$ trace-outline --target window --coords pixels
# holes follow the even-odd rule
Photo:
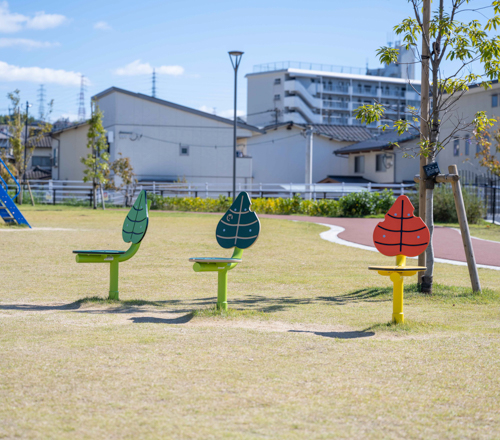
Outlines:
[[[499,95],[495,94],[491,96],[492,100],[491,103],[492,107],[498,107],[498,96]]]
[[[52,164],[51,157],[47,156],[33,156],[32,159],[32,165],[33,167],[40,166],[38,167],[48,168],[52,166]]]
[[[179,149],[180,156],[189,156],[189,146],[187,145],[180,144],[180,151]]]
[[[281,78],[277,78],[274,80],[274,84],[277,85],[281,84]]]
[[[381,172],[386,171],[386,168],[384,158],[385,155],[383,154],[377,154],[376,157],[376,170],[377,172]]]
[[[471,136],[467,135],[465,137],[465,155],[468,156],[469,156],[470,152],[470,144],[471,142],[470,137]]]
[[[58,167],[58,149],[56,148],[54,148],[53,153],[53,167]]]
[[[280,94],[276,94],[275,96],[274,94],[274,99],[275,101],[279,101],[281,99]]]
[[[355,159],[354,172],[357,173],[364,173],[364,156],[356,156]]]
[[[455,156],[459,156],[460,154],[459,147],[460,149],[460,140],[457,138],[455,138],[453,142],[453,155]]]

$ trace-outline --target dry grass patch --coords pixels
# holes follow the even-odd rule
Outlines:
[[[136,257],[120,266],[120,301],[106,301],[109,278],[107,265],[75,264],[72,249],[122,248],[121,227],[126,211],[93,211],[82,208],[22,208],[30,222],[38,229],[0,231],[2,254],[0,308],[0,438],[58,438],[291,439],[500,438],[499,398],[500,394],[500,272],[480,268],[483,295],[471,294],[466,267],[436,264],[435,280],[440,281],[432,297],[423,296],[411,285],[406,286],[405,326],[388,324],[392,311],[391,283],[385,278],[368,271],[368,265],[389,263],[389,259],[371,252],[340,246],[318,238],[325,227],[314,224],[262,219],[262,236],[254,247],[244,252],[243,263],[229,273],[228,313],[215,312],[217,278],[215,273],[194,273],[187,258],[197,256],[229,256],[230,252],[219,248],[213,235],[219,216],[210,215],[151,212],[150,228]]]

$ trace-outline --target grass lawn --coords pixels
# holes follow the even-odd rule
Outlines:
[[[470,224],[469,227],[471,236],[488,240],[495,241],[500,241],[500,225],[494,224],[482,220],[477,224]],[[460,229],[459,223],[453,224],[443,224],[439,223],[438,226],[445,226]]]
[[[243,262],[229,273],[229,311],[222,315],[213,311],[217,288],[216,273],[195,273],[187,258],[195,256],[230,256],[232,252],[218,247],[214,231],[220,215],[150,212],[150,228],[136,257],[120,265],[120,302],[106,301],[109,279],[109,265],[76,264],[72,249],[127,249],[120,236],[126,210],[93,211],[85,208],[23,206],[23,211],[36,230],[0,227],[0,247],[3,259],[0,271],[0,438],[58,439],[139,438],[178,439],[397,439],[485,439],[500,438],[500,271],[479,269],[483,295],[470,293],[467,267],[437,264],[434,278],[439,284],[433,297],[424,297],[408,285],[405,300],[406,325],[389,325],[392,311],[391,281],[367,270],[369,264],[392,264],[391,258],[321,240],[318,234],[327,228],[317,224],[263,219],[261,239],[243,254]]]

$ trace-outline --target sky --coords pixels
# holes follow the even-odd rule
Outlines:
[[[40,84],[45,86],[45,109],[49,100],[54,99],[52,121],[62,117],[77,119],[81,77],[85,76],[85,101],[87,118],[90,114],[90,97],[112,86],[151,95],[152,91],[152,69],[156,68],[156,97],[226,117],[232,117],[233,107],[234,73],[227,51],[239,50],[244,52],[238,74],[238,115],[245,115],[247,87],[245,75],[252,72],[255,64],[288,60],[359,67],[376,67],[380,65],[376,56],[376,49],[396,39],[391,28],[412,13],[407,0],[317,0],[313,2],[290,0],[254,0],[250,2],[215,0],[152,1],[148,0],[80,1],[30,0],[0,1],[0,114],[8,114],[9,103],[7,93],[19,88],[23,103],[29,100],[34,115],[38,117]],[[471,0],[475,7],[487,4],[484,0]]]

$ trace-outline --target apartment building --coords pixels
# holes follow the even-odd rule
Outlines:
[[[248,83],[247,92],[247,123],[261,127],[278,123],[291,122],[302,124],[362,125],[355,117],[355,109],[366,104],[373,104],[375,100],[386,107],[386,115],[391,119],[410,118],[408,106],[419,108],[420,81],[413,80],[414,66],[406,63],[410,60],[408,52],[402,51],[401,57],[406,64],[392,65],[377,69],[365,69],[290,61],[269,63],[254,66],[254,72],[246,75]],[[374,128],[389,120],[371,124],[368,128]]]

